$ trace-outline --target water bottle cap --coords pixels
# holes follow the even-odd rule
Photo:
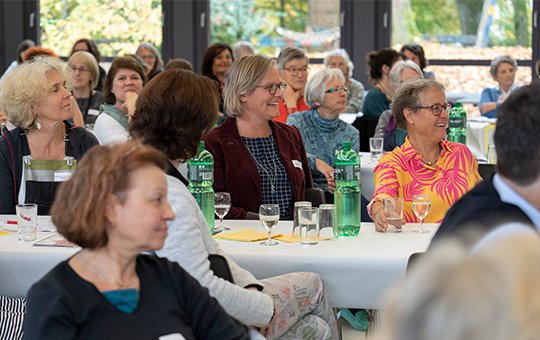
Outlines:
[[[345,149],[350,149],[351,147],[351,142],[349,141],[343,141],[342,143],[342,147]]]
[[[454,105],[454,107],[462,107],[462,104],[460,102],[456,102]]]
[[[199,146],[199,151],[204,150],[205,148],[205,142],[201,140]]]

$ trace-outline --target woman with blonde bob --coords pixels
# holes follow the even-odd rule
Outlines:
[[[22,64],[9,74],[4,81],[0,100],[9,120],[16,128],[10,131],[4,128],[0,142],[0,185],[2,192],[0,196],[0,214],[14,214],[16,203],[38,203],[38,214],[47,214],[54,199],[57,186],[69,177],[77,162],[89,148],[97,144],[96,138],[87,130],[72,125],[69,121],[77,104],[66,87],[68,76],[65,72],[65,63],[56,58],[48,57],[36,57],[32,61]]]
[[[94,124],[98,114],[99,106],[105,102],[101,92],[95,90],[99,79],[99,68],[94,56],[88,52],[82,51],[74,53],[68,60],[68,68],[71,78],[72,93],[76,100],[84,120],[85,124]]]
[[[58,230],[67,239],[83,248],[75,255],[55,267],[31,288],[28,294],[27,309],[23,327],[25,339],[61,338],[142,339],[174,338],[189,339],[250,339],[246,328],[229,316],[204,288],[177,264],[153,255],[144,255],[140,253],[161,249],[167,234],[167,223],[175,217],[167,199],[167,182],[163,171],[167,161],[165,155],[153,148],[132,141],[112,146],[98,146],[89,152],[72,177],[60,189],[51,212],[52,219]]]

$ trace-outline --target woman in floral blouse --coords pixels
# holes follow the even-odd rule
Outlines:
[[[476,159],[465,145],[446,141],[446,129],[448,125],[450,105],[446,102],[444,87],[435,80],[419,79],[404,84],[397,90],[391,108],[399,127],[407,130],[408,135],[404,144],[383,156],[374,171],[376,190],[368,208],[378,231],[386,232],[387,224],[382,202],[385,197],[404,197],[404,219],[405,223],[418,222],[412,210],[412,196],[419,194],[429,194],[431,198],[431,209],[424,221],[429,223],[440,222],[451,205],[481,180]]]

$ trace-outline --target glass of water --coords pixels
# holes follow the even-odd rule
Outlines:
[[[272,240],[271,235],[271,231],[274,226],[279,222],[280,215],[279,210],[279,205],[275,204],[261,204],[259,211],[259,218],[263,226],[268,233],[268,237],[266,241],[259,244],[266,246],[273,246],[279,244],[274,240]]]
[[[384,140],[383,138],[375,137],[371,137],[369,140],[370,149],[371,157],[372,160],[377,160],[382,156],[383,152]]]
[[[303,207],[298,210],[300,231],[300,240],[301,244],[310,245],[315,245],[318,243],[319,235],[319,208],[314,207],[308,208]]]
[[[216,192],[215,195],[215,213],[219,218],[220,222],[218,228],[215,228],[214,232],[219,231],[226,230],[230,230],[230,228],[223,225],[223,218],[228,212],[231,206],[231,198],[229,193],[225,192]]]

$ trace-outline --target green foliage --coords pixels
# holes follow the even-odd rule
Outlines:
[[[460,25],[456,5],[454,0],[410,0],[410,4],[412,9],[412,16],[417,30],[420,34],[437,35],[460,34]]]
[[[531,23],[532,11],[529,0],[498,0],[497,3],[500,12],[493,24],[493,28],[490,33],[491,45],[494,46],[514,46],[518,45],[532,47],[531,30]]]
[[[160,48],[162,41],[162,19],[161,0],[41,0],[40,9],[41,44],[51,48],[61,55],[65,56],[69,55],[74,42],[81,38],[89,38],[94,40],[103,56],[114,56],[129,53],[134,53],[140,42],[147,41]]]

